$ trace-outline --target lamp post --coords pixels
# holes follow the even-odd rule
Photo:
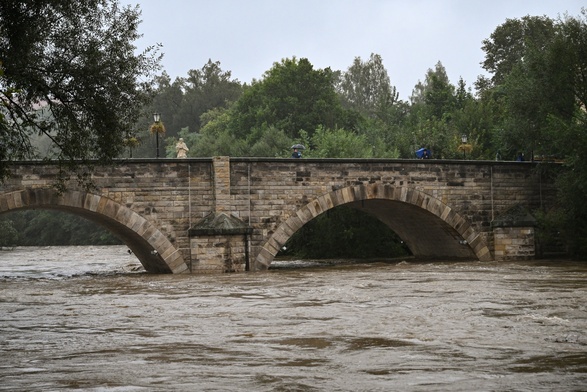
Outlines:
[[[163,125],[161,121],[161,117],[160,113],[154,113],[153,115],[154,123],[151,127],[151,133],[155,133],[156,135],[156,158],[160,158],[159,147],[159,133],[164,133],[165,131],[164,125]]]
[[[463,153],[463,158],[466,159],[466,149],[465,147],[468,141],[468,138],[466,134],[463,134],[461,137]]]
[[[134,133],[128,133],[125,139],[124,138],[124,143],[129,149],[129,158],[133,157],[132,151],[133,147],[137,146],[139,143],[139,141]]]
[[[160,154],[159,153],[159,133],[157,129],[156,134],[156,158],[159,158]],[[155,124],[159,125],[160,119],[160,113],[155,113],[154,112],[153,117]]]

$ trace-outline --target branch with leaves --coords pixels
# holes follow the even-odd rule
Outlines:
[[[0,182],[7,178],[11,161],[38,158],[58,160],[62,172],[60,188],[73,176],[82,184],[87,183],[93,162],[107,164],[117,157],[125,146],[124,139],[131,132],[142,107],[150,101],[149,91],[160,61],[159,47],[151,47],[137,55],[133,42],[140,38],[138,31],[140,12],[139,7],[120,7],[118,0],[81,0],[73,2],[48,2],[44,0],[17,1],[5,0],[0,3],[0,59],[0,137],[1,143]],[[41,135],[50,143],[50,155],[41,155],[29,141]]]

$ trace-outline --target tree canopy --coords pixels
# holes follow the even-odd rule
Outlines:
[[[274,64],[272,68],[266,72],[262,80],[254,81],[250,87],[245,90],[243,95],[236,103],[232,115],[231,128],[240,137],[244,136],[252,130],[268,125],[283,130],[287,136],[294,139],[299,137],[301,129],[311,134],[320,125],[332,128],[338,125],[344,126],[345,117],[339,100],[334,87],[334,74],[329,68],[316,70],[307,58],[298,59],[294,57]]]
[[[8,173],[8,163],[12,160],[38,158],[39,154],[31,144],[31,137],[41,135],[50,140],[50,151],[43,157],[60,160],[65,178],[69,171],[74,171],[83,183],[89,172],[86,166],[91,158],[105,163],[119,155],[123,147],[123,139],[131,131],[139,113],[147,101],[151,79],[158,68],[158,47],[150,47],[137,56],[133,42],[140,37],[138,30],[140,12],[138,8],[120,7],[116,0],[47,1],[43,0],[5,0],[0,3],[0,102],[0,138],[2,142],[0,166],[0,178],[5,178]]]
[[[345,106],[355,110],[365,115],[373,117],[381,116],[381,114],[393,106],[398,99],[398,94],[395,87],[391,85],[390,79],[386,69],[383,64],[383,60],[380,55],[372,53],[368,61],[363,61],[360,57],[356,57],[347,71],[342,74],[338,87],[338,91]]]
[[[513,68],[523,60],[529,48],[544,48],[553,37],[555,30],[555,23],[552,19],[542,16],[526,16],[519,19],[507,19],[506,22],[496,28],[489,38],[483,40],[482,48],[485,53],[485,58],[482,64],[483,68],[492,74],[492,82],[496,85],[501,84]]]

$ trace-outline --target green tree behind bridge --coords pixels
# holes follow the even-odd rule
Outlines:
[[[123,243],[107,230],[84,218],[72,214],[54,210],[25,210],[16,211],[0,216],[0,247],[27,246],[53,246],[76,245],[117,245]]]
[[[130,133],[143,105],[147,102],[151,79],[158,68],[157,48],[152,47],[137,55],[133,43],[138,39],[139,9],[130,7],[120,8],[116,0],[47,1],[43,0],[20,1],[16,0],[0,1],[0,99],[2,106],[0,113],[0,138],[1,142],[0,179],[4,179],[8,173],[10,160],[40,158],[30,141],[33,135],[42,135],[50,141],[51,148],[48,157],[59,160],[64,166],[63,177],[75,172],[79,180],[87,184],[91,159],[107,162],[120,155],[123,148],[123,139]]]

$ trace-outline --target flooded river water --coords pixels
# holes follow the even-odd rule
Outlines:
[[[452,391],[587,391],[587,264],[561,260],[512,263],[392,261],[321,267],[293,262],[306,268],[292,268],[292,264],[260,273],[209,275],[151,275],[143,272],[138,261],[122,247],[74,247],[22,248],[0,252],[0,390],[5,391]]]

